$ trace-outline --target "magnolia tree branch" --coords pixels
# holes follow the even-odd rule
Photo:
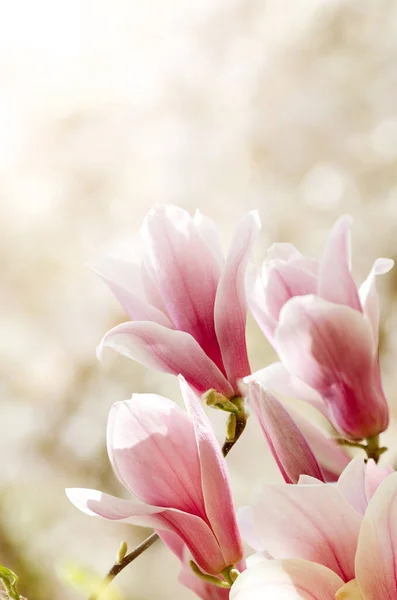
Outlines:
[[[123,557],[120,556],[118,561],[114,564],[99,587],[99,590],[91,595],[88,600],[98,600],[101,596],[107,587],[120,572],[134,560],[138,557],[157,541],[159,537],[157,533],[153,533],[131,552]]]

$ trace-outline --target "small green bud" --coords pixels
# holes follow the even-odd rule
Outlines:
[[[235,403],[230,400],[224,395],[219,393],[214,389],[209,389],[203,396],[204,401],[207,405],[217,409],[232,413],[237,413],[239,410]]]
[[[126,542],[124,541],[123,541],[120,546],[117,555],[117,563],[121,563],[126,555],[128,550],[128,546]]]
[[[230,570],[229,574],[230,578],[232,581],[234,583],[240,574],[238,570],[235,568],[234,568]]]
[[[226,428],[226,439],[229,441],[233,441],[235,438],[236,430],[236,426],[237,422],[235,414],[230,414],[230,415],[227,421]]]
[[[203,399],[207,406],[222,405],[224,401],[228,400],[225,396],[219,393],[214,389],[209,390],[203,394]]]

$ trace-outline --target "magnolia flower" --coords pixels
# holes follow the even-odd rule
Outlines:
[[[72,503],[85,513],[107,519],[126,522],[176,534],[187,547],[199,568],[209,574],[218,575],[228,567],[237,563],[243,556],[241,541],[236,522],[225,462],[210,424],[200,405],[198,398],[182,378],[179,382],[189,415],[169,399],[150,394],[136,394],[128,401],[115,403],[110,411],[107,434],[108,453],[115,473],[120,481],[135,498],[130,500],[120,499],[98,491],[86,489],[68,489],[67,494]]]
[[[265,264],[262,278],[248,278],[247,288],[248,302],[258,323],[279,354],[281,362],[255,374],[263,385],[272,391],[288,392],[313,404],[324,414],[343,437],[355,440],[376,436],[387,428],[389,420],[388,406],[382,388],[378,357],[378,333],[379,311],[375,280],[377,275],[388,272],[394,263],[388,259],[376,260],[367,278],[358,291],[350,272],[350,256],[349,245],[350,219],[342,216],[331,231],[322,260],[318,262],[305,258],[290,244],[274,245],[270,252],[270,258]]]
[[[145,365],[173,374],[182,374],[190,385],[200,394],[213,389],[229,398],[239,394],[238,381],[250,373],[245,337],[246,307],[244,284],[245,271],[253,242],[260,228],[259,218],[256,212],[250,213],[239,223],[226,259],[222,255],[215,223],[197,212],[193,218],[183,209],[170,205],[157,205],[146,217],[141,231],[144,247],[144,254],[141,266],[109,259],[94,269],[106,282],[121,304],[131,320],[114,328],[105,335],[99,347],[99,356],[106,345]]]
[[[391,467],[380,468],[371,460],[367,465],[359,458],[355,458],[342,473],[337,484],[324,484],[310,477],[302,477],[299,485],[267,486],[265,491],[243,515],[241,528],[249,537],[255,532],[254,544],[258,550],[261,543],[275,560],[263,560],[249,569],[238,578],[231,591],[231,600],[261,600],[266,597],[293,600],[300,598],[315,600],[394,600],[397,596],[397,582],[395,571],[397,547],[397,475]]]

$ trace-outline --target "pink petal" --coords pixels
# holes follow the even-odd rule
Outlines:
[[[208,583],[199,578],[194,574],[189,566],[184,566],[181,571],[178,579],[180,583],[192,591],[197,596],[203,600],[229,600],[229,589],[222,589],[210,583]]]
[[[197,397],[189,387],[184,379],[180,377],[181,390],[188,411],[193,421],[194,428],[201,469],[201,482],[204,498],[206,515],[221,548],[226,565],[236,564],[243,555],[242,544],[237,525],[229,481],[226,463],[221,451],[210,422],[204,412]]]
[[[397,473],[393,473],[380,485],[369,504],[361,527],[356,558],[356,578],[365,600],[394,600],[397,596]]]
[[[321,565],[303,560],[285,560],[281,561],[264,561],[251,567],[238,577],[231,590],[230,600],[264,600],[268,598],[274,600],[334,600],[336,591],[343,585],[343,581],[335,573]]]
[[[316,409],[328,419],[328,411],[321,396],[316,390],[309,386],[303,381],[297,377],[293,376],[282,363],[274,363],[264,368],[255,372],[250,376],[245,378],[245,382],[256,381],[269,391],[291,398],[295,398],[307,402],[316,408]]]
[[[247,302],[250,310],[255,320],[270,343],[275,347],[275,343],[274,339],[277,323],[269,314],[267,307],[267,302],[264,284],[261,277],[254,266],[251,264],[246,268],[245,286]]]
[[[379,486],[394,470],[390,464],[383,467],[375,463],[372,459],[365,461],[363,457],[355,457],[346,468],[340,477],[338,483],[338,488],[346,499],[361,515],[365,514],[369,502]]]
[[[169,329],[158,324],[149,322],[128,322],[115,327],[106,334],[98,349],[98,354],[101,358],[103,347],[110,347],[122,354],[145,365],[174,375],[183,374],[187,381],[201,394],[212,388],[229,397],[233,395],[233,389],[219,369],[204,352],[197,342],[191,335],[184,332]]]
[[[292,297],[297,296],[315,293],[317,288],[317,279],[315,275],[292,262],[293,263],[277,263],[269,269],[266,290],[267,307],[270,315],[274,320],[278,320],[280,311],[284,304]]]
[[[252,510],[250,506],[245,506],[238,509],[237,516],[239,528],[243,537],[244,541],[252,548],[258,552],[260,552],[263,550],[262,543],[259,537],[257,537],[253,520]]]
[[[157,285],[167,308],[167,312],[176,328],[192,335],[210,358],[222,369],[222,364],[219,346],[215,334],[214,307],[220,273],[220,268],[216,258],[199,234],[192,218],[187,211],[173,205],[157,205],[146,217],[141,230],[147,254],[147,258],[155,272]]]
[[[229,590],[220,588],[199,578],[197,575],[195,575],[189,565],[183,564],[178,578],[179,582],[187,588],[191,590],[194,594],[203,600],[229,600]]]
[[[376,276],[388,273],[394,267],[394,261],[386,258],[378,258],[374,263],[367,278],[360,287],[359,294],[363,312],[371,325],[374,341],[374,347],[378,348],[379,322],[379,307],[378,296],[376,288]]]
[[[351,459],[346,453],[343,447],[338,444],[335,438],[309,421],[302,415],[289,407],[287,407],[288,412],[308,442],[327,480],[335,481],[349,463]]]
[[[283,308],[277,333],[277,345],[280,358],[289,372],[302,380],[321,394],[327,404],[331,422],[341,434],[352,439],[359,439],[371,437],[383,431],[388,426],[388,406],[381,387],[378,360],[373,348],[372,334],[368,324],[360,313],[346,306],[336,305],[314,296],[305,296],[291,299]]]
[[[160,530],[159,529],[158,534],[163,542],[177,557],[183,563],[186,554],[187,548],[179,535],[172,531]]]
[[[179,582],[193,592],[197,596],[203,600],[229,600],[229,589],[222,589],[210,583],[205,582],[194,574],[190,567],[191,566],[184,565],[179,575]]]
[[[298,485],[317,485],[323,483],[325,483],[321,481],[311,476],[307,475],[301,475],[299,478]]]
[[[131,320],[146,321],[152,321],[167,327],[174,328],[168,317],[161,311],[150,303],[145,297],[145,293],[142,286],[141,276],[139,268],[134,264],[119,260],[108,258],[91,269],[105,281]]]
[[[228,598],[228,591],[226,596],[222,595],[213,594],[214,590],[223,591],[209,584],[208,584],[194,575],[189,565],[189,561],[192,557],[191,553],[188,547],[179,535],[172,531],[156,530],[162,540],[171,551],[178,557],[181,562],[181,570],[179,579],[181,583],[196,593],[201,597],[207,600]],[[246,567],[243,559],[235,565],[242,572]]]
[[[149,260],[147,256],[144,253],[141,263],[141,275],[144,292],[148,302],[154,306],[168,317],[168,314],[166,306],[160,290],[158,286],[156,272]],[[175,328],[174,327],[171,323],[171,328]]]
[[[264,267],[272,261],[288,261],[297,259],[302,258],[302,255],[293,244],[286,242],[278,242],[272,244],[268,249],[266,255],[266,259],[264,265]]]
[[[313,258],[307,257],[302,256],[302,257],[297,258],[292,261],[295,265],[300,267],[300,268],[310,272],[318,278],[319,268],[320,264],[318,260]]]
[[[237,394],[239,393],[237,384],[238,380],[251,373],[247,354],[245,334],[247,307],[244,288],[245,272],[254,241],[260,229],[260,222],[257,212],[251,212],[241,221],[233,238],[223,271],[219,283],[215,305],[215,326],[228,379],[232,384]]]
[[[368,503],[379,486],[394,470],[391,465],[381,466],[372,459],[366,460],[361,456],[357,456],[350,462],[341,475],[338,482],[338,488],[346,499],[360,514],[364,515],[366,511]]]
[[[196,210],[193,219],[194,224],[200,236],[214,255],[217,262],[221,270],[223,269],[225,260],[224,259],[221,247],[218,228],[213,220],[207,216],[202,214],[200,210]]]
[[[329,568],[346,581],[354,577],[354,560],[361,519],[360,515],[345,500],[335,485],[318,483],[311,485],[292,485],[266,486],[260,496],[252,505],[253,521],[256,533],[262,543],[262,548],[266,550],[275,558],[300,558],[316,562]]]
[[[367,508],[368,502],[365,492],[365,475],[366,465],[363,457],[357,455],[350,463],[342,473],[338,481],[338,489],[349,504],[355,508],[359,514],[364,515]]]
[[[213,532],[207,523],[199,517],[172,509],[167,509],[162,516],[166,526],[161,525],[162,529],[169,528],[181,537],[182,541],[186,544],[193,557],[193,559],[200,568],[208,573],[216,575],[220,574],[228,565],[225,561],[221,548]]]
[[[366,464],[365,475],[365,494],[368,502],[369,502],[382,482],[392,473],[394,473],[394,469],[391,465],[387,465],[383,466],[376,464],[374,460],[370,459]]]
[[[148,506],[137,501],[121,499],[92,489],[76,488],[66,489],[66,494],[71,503],[84,513],[91,516],[97,516],[109,520],[115,520],[145,527],[154,527],[158,525],[162,522],[162,508]]]
[[[195,442],[193,425],[187,414],[173,402],[163,397],[150,394],[136,394],[128,401],[115,403],[110,410],[107,435],[108,451],[114,469],[121,482],[137,497],[148,504],[165,508],[173,508],[205,518],[205,509],[201,486],[201,476],[199,458]]]
[[[301,474],[307,474],[324,481],[323,473],[312,451],[303,434],[276,397],[267,392],[260,385],[251,383],[249,387],[249,401],[255,412],[267,441],[283,477],[287,483],[297,483]]]
[[[135,263],[121,259],[107,256],[101,259],[93,265],[88,266],[93,272],[110,284],[114,283],[118,286],[143,298],[146,296],[143,288],[140,269]]]
[[[328,301],[349,306],[354,309],[361,311],[361,305],[356,286],[350,272],[350,230],[352,221],[351,217],[342,216],[335,224],[329,235],[321,263],[319,271],[318,295]]]

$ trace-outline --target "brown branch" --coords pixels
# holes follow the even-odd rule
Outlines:
[[[242,410],[235,414],[236,421],[235,432],[233,439],[231,440],[226,439],[222,447],[222,452],[225,458],[236,443],[242,434],[246,426],[247,420],[247,416],[244,410]]]
[[[126,555],[119,561],[114,564],[101,584],[98,591],[93,593],[88,600],[98,600],[108,586],[119,573],[134,560],[138,557],[157,541],[159,537],[157,533],[153,533],[130,553]]]

